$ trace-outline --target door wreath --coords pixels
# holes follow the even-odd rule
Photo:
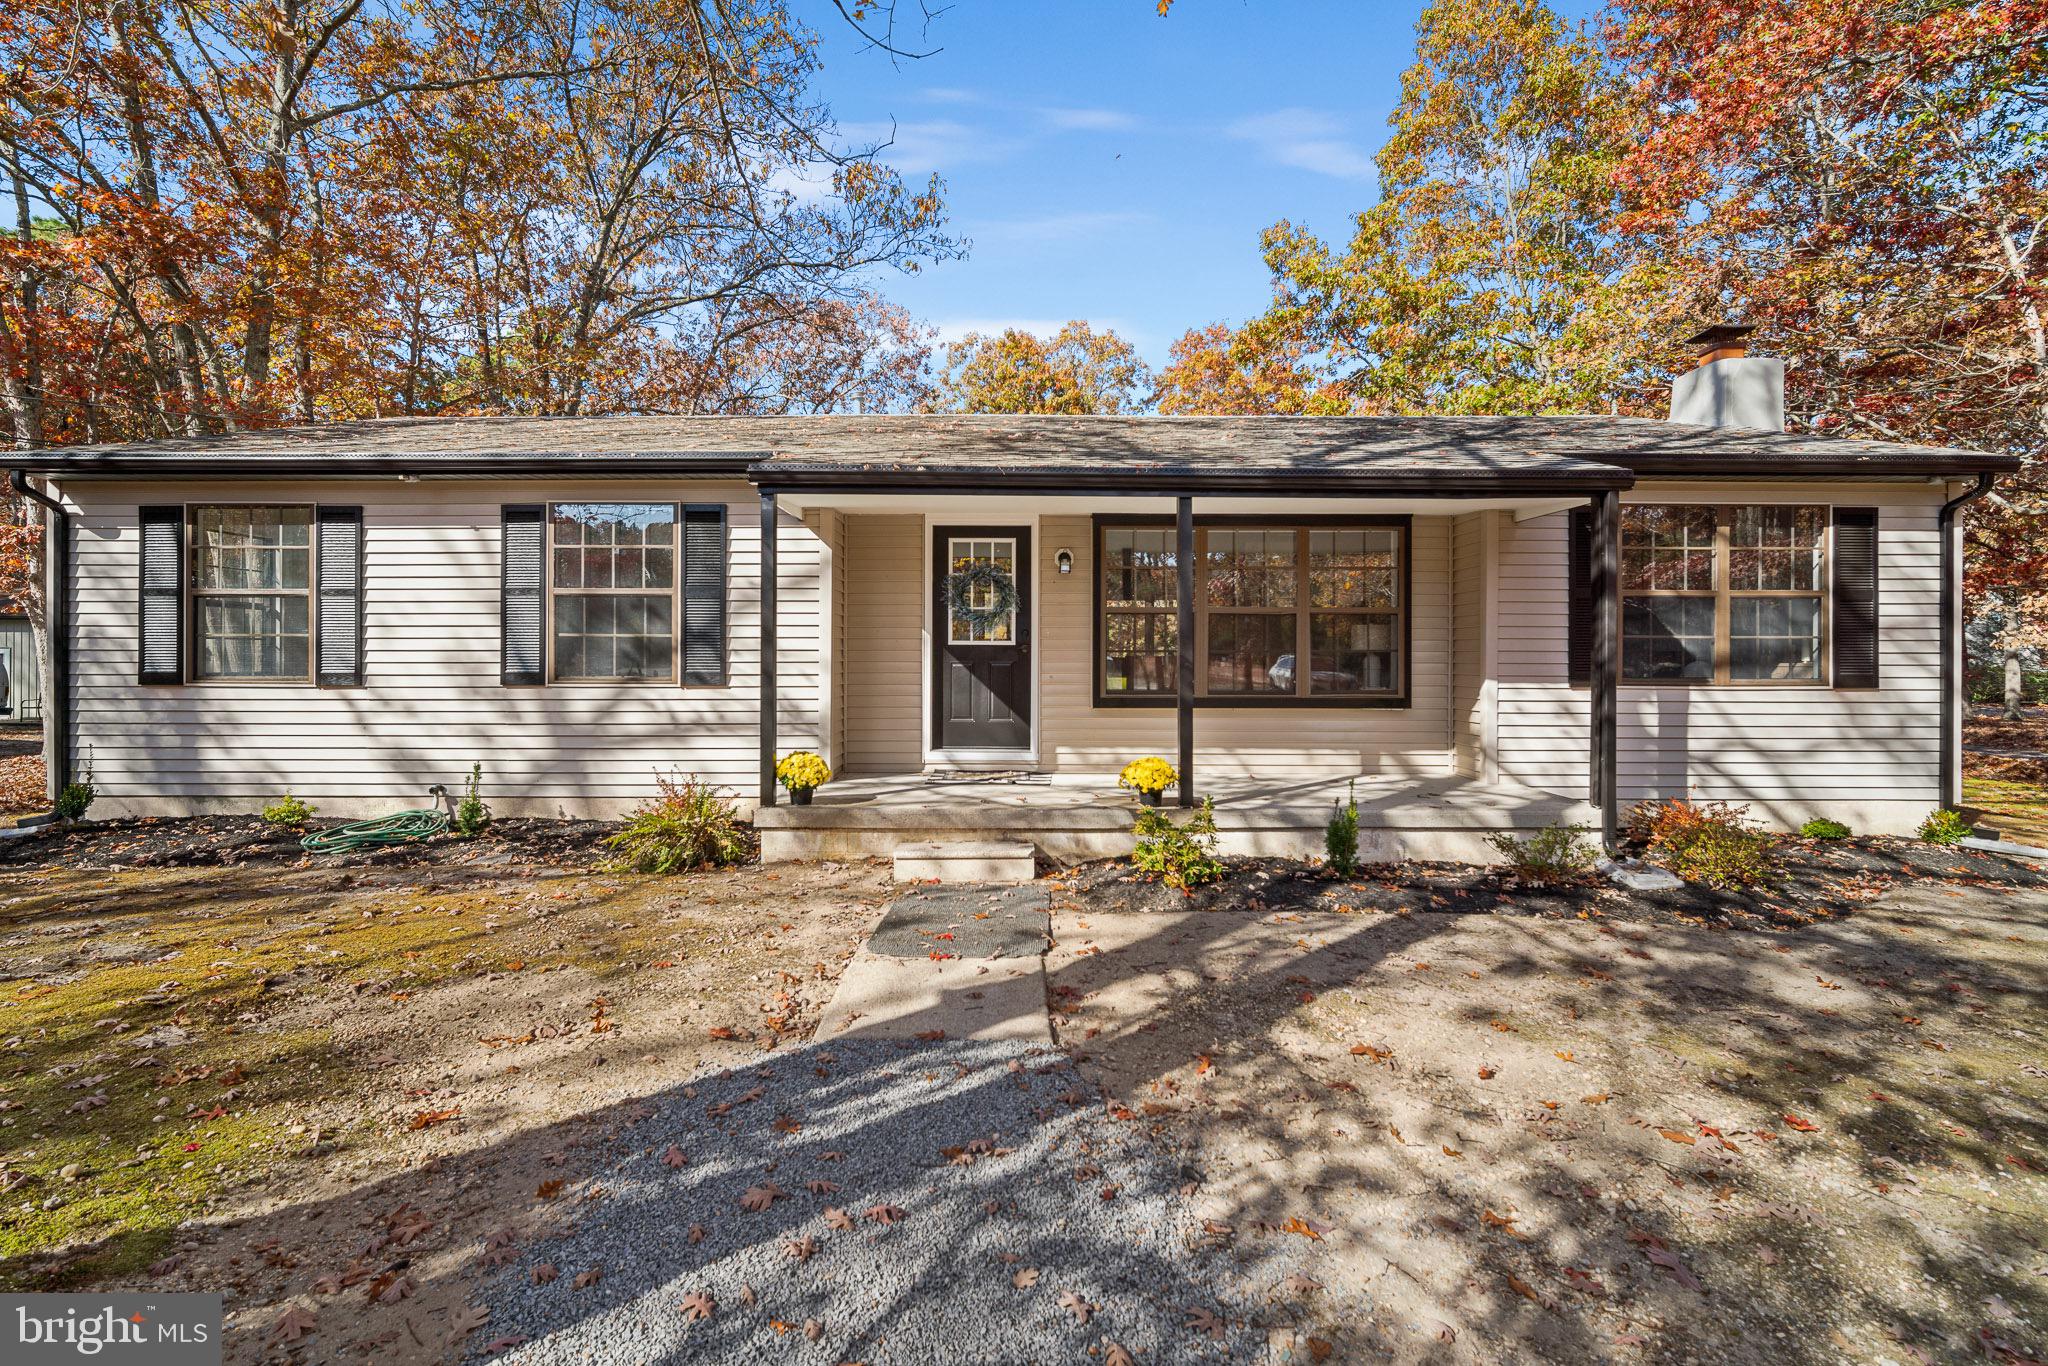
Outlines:
[[[1007,621],[1018,606],[1019,597],[1014,578],[991,562],[975,562],[948,574],[945,587],[949,610],[954,620],[964,624],[971,634],[978,634]],[[977,598],[986,598],[986,603],[977,604]]]

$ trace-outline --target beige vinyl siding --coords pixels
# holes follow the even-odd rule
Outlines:
[[[1618,763],[1622,799],[1684,795],[1756,803],[1760,815],[1779,816],[1833,803],[1901,803],[1925,809],[1937,799],[1939,734],[1939,488],[1922,485],[1815,484],[1790,487],[1644,481],[1623,502],[1809,503],[1880,507],[1879,549],[1881,689],[1839,691],[1826,686],[1621,686]],[[1499,761],[1504,778],[1565,792],[1584,790],[1587,771],[1587,692],[1566,686],[1566,513],[1519,522],[1499,519]]]
[[[472,761],[483,762],[485,795],[501,813],[606,814],[649,794],[654,770],[694,773],[750,802],[758,789],[759,503],[745,483],[671,480],[560,483],[456,481],[268,484],[75,484],[78,626],[74,647],[77,729],[109,812],[255,808],[289,789],[332,815],[378,812],[426,804],[431,784],[459,786]],[[724,502],[730,519],[729,685],[703,688],[653,682],[505,687],[499,683],[500,505],[551,501]],[[364,507],[365,686],[325,690],[307,685],[200,683],[147,687],[136,682],[137,506],[144,503],[318,502]],[[820,541],[802,522],[784,516],[780,542],[779,726],[784,750],[819,744]]]
[[[924,650],[924,527],[918,515],[850,514],[845,519],[848,628],[843,636],[846,665],[846,771],[855,773],[916,772],[923,767],[922,729]]]
[[[1412,705],[1407,708],[1196,709],[1197,765],[1211,775],[1277,778],[1382,773],[1441,775],[1448,771],[1450,652],[1450,521],[1440,517],[1417,517],[1412,535]],[[1094,646],[1094,577],[1092,520],[1086,517],[1047,517],[1039,523],[1041,766],[1064,771],[1113,772],[1132,759],[1154,753],[1173,760],[1178,751],[1174,709],[1096,707],[1093,702]],[[1058,575],[1054,558],[1061,547],[1074,553],[1073,574]]]

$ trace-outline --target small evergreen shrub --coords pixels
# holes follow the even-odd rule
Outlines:
[[[1205,798],[1197,811],[1185,825],[1177,825],[1165,811],[1157,808],[1140,808],[1135,825],[1136,842],[1132,858],[1135,868],[1181,891],[1219,879],[1225,871],[1217,854],[1218,844],[1212,799]]]
[[[1918,832],[1920,838],[1930,843],[1941,845],[1954,845],[1973,834],[1973,826],[1956,811],[1949,809],[1938,809],[1930,814],[1923,822]]]
[[[474,763],[465,784],[464,796],[455,809],[452,824],[457,834],[465,838],[474,838],[487,828],[492,818],[489,806],[481,797],[481,761]]]
[[[1801,828],[1800,833],[1803,838],[1818,840],[1837,840],[1849,838],[1853,832],[1846,825],[1828,818],[1816,818],[1806,822]]]
[[[1598,850],[1587,841],[1592,827],[1579,824],[1546,827],[1523,840],[1509,831],[1498,831],[1487,835],[1487,842],[1500,853],[1518,876],[1528,881],[1549,885],[1565,884],[1582,880],[1592,871],[1599,858]]]
[[[59,820],[70,821],[82,819],[96,799],[91,753],[88,748],[78,778],[60,790],[53,804],[53,813]]]
[[[1778,878],[1778,846],[1774,838],[1747,819],[1747,807],[1720,802],[1695,803],[1681,799],[1640,804],[1630,816],[1630,829],[1647,839],[1647,857],[1685,880],[1724,890],[1762,886]]]
[[[1358,846],[1359,812],[1355,797],[1355,782],[1349,787],[1347,802],[1335,810],[1326,828],[1325,838],[1326,852],[1326,865],[1340,876],[1348,878],[1354,875],[1358,866],[1357,854]]]
[[[672,777],[657,775],[658,795],[643,803],[629,816],[622,829],[605,842],[621,852],[610,866],[620,871],[668,874],[741,863],[752,855],[751,844],[734,805],[715,788],[690,777],[679,782]]]
[[[261,814],[261,820],[273,825],[295,828],[302,827],[309,823],[316,813],[314,807],[288,792],[279,800],[264,808]]]

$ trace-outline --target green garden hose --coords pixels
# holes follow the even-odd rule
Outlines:
[[[445,811],[414,809],[375,819],[353,823],[307,835],[301,841],[302,848],[313,853],[337,853],[424,840],[447,829],[450,821]]]

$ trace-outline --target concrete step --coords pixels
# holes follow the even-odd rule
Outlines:
[[[894,880],[898,882],[930,881],[970,883],[1019,883],[1032,881],[1036,875],[1035,851],[1031,844],[1000,842],[923,842],[898,845],[893,854]]]

